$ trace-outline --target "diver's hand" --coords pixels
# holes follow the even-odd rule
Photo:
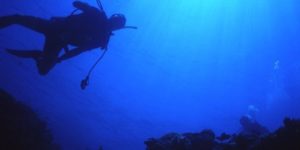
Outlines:
[[[73,2],[73,6],[78,9],[82,10],[84,12],[88,11],[94,8],[94,7],[91,6],[87,3],[76,0],[76,1]]]
[[[73,2],[73,6],[77,8],[80,8],[84,6],[85,5],[87,5],[87,3],[82,2],[78,0],[77,0]]]
[[[61,58],[57,58],[56,63],[61,63],[62,61],[62,59]]]

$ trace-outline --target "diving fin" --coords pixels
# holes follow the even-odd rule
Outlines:
[[[25,50],[27,51],[22,50],[6,49],[6,53],[7,52],[12,55],[23,58],[29,58],[38,59],[38,57],[40,57],[42,53],[42,51],[36,50]]]

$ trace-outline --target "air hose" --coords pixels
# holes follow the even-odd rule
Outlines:
[[[80,85],[82,90],[83,90],[87,87],[89,83],[89,79],[92,72],[96,66],[102,59],[106,53],[107,51],[107,49],[105,49],[102,54],[93,65],[90,69],[86,77],[84,77],[86,78],[82,80]]]
[[[105,49],[103,53],[101,55],[93,65],[90,69],[86,77],[82,80],[80,85],[82,90],[83,90],[87,87],[89,83],[89,79],[92,72],[97,65],[102,59],[106,53],[107,51],[107,49]],[[101,0],[96,0],[97,3],[99,8],[102,10],[103,10],[103,7],[100,1]],[[124,30],[126,28],[131,29],[137,29],[137,27],[133,26],[127,26],[123,27]],[[71,14],[72,15],[78,10],[74,10]]]
[[[86,77],[82,80],[80,85],[82,90],[83,90],[87,87],[89,83],[89,79],[92,72],[96,66],[102,59],[107,51],[107,49],[105,49],[101,56],[100,56],[90,69]],[[103,10],[103,7],[100,0],[96,0],[97,3],[99,8],[101,9],[99,10]],[[77,10],[78,9],[74,10],[71,14],[72,16]]]

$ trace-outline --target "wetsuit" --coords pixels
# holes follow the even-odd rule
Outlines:
[[[45,42],[44,46],[43,51],[28,51],[36,61],[38,68],[40,74],[45,75],[54,67],[56,63],[66,59],[70,58],[79,54],[85,51],[91,50],[99,47],[106,50],[109,39],[111,32],[108,26],[108,19],[104,11],[88,5],[88,4],[78,1],[73,2],[74,7],[82,11],[81,13],[77,14],[73,14],[67,17],[53,17],[49,20],[31,16],[17,15],[8,16],[0,17],[0,28],[3,28],[13,24],[21,25],[38,32],[44,34],[45,38]],[[68,50],[68,45],[76,46],[73,50]],[[66,50],[63,55],[59,57],[59,54],[62,49]]]

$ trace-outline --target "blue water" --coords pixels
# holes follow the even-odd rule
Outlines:
[[[300,3],[296,0],[256,0],[252,1],[238,0],[162,0],[158,1],[142,0],[101,0],[108,15],[117,12],[126,14],[128,25],[138,26],[138,30],[124,30],[115,32],[109,43],[109,50],[103,60],[96,68],[92,74],[90,84],[86,90],[81,90],[79,84],[100,54],[100,50],[94,50],[59,64],[46,76],[39,76],[34,61],[15,57],[3,52],[4,48],[27,49],[41,49],[43,45],[43,35],[19,26],[13,26],[0,30],[0,87],[11,93],[18,99],[31,106],[48,124],[54,135],[56,142],[60,144],[64,150],[76,150],[97,149],[99,145],[103,145],[104,150],[138,150],[145,149],[143,141],[151,137],[159,137],[168,132],[196,132],[206,128],[211,128],[218,134],[224,131],[230,133],[238,132],[240,128],[239,119],[242,115],[249,113],[248,106],[255,106],[258,110],[255,114],[258,121],[272,130],[279,127],[285,116],[299,118],[300,94]],[[0,0],[0,16],[18,13],[46,18],[53,16],[67,16],[74,10],[71,0],[58,1],[46,0],[29,0],[25,1],[13,0]],[[92,5],[97,6],[95,0],[84,0]]]

